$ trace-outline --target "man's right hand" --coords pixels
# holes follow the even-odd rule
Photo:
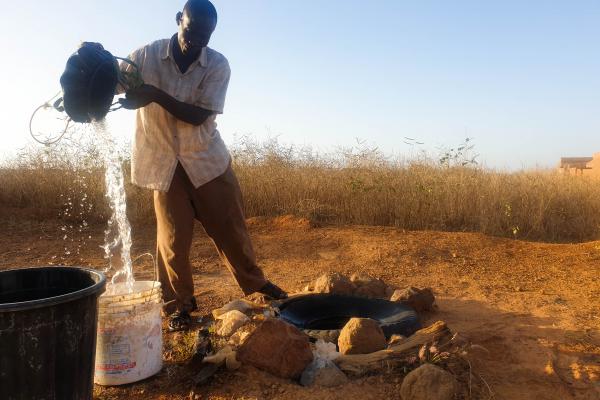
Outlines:
[[[140,86],[132,89],[126,92],[125,98],[119,99],[119,103],[126,109],[134,110],[139,108],[144,107],[153,102],[157,101],[161,91],[157,88],[151,85],[144,84]]]

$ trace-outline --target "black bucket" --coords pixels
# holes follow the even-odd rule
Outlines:
[[[43,267],[0,271],[0,400],[83,400],[92,399],[97,320],[98,297],[103,293],[106,281],[104,275],[96,271],[74,267]]]
[[[84,42],[75,54],[68,59],[65,70],[61,76],[60,81],[63,92],[63,99],[65,111],[73,121],[85,123],[102,119],[106,116],[110,109],[118,82],[119,70],[118,63],[111,53],[107,51],[98,43]]]

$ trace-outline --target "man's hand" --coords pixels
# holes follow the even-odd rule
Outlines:
[[[127,109],[134,110],[139,108],[144,107],[153,102],[158,102],[159,97],[161,93],[160,89],[159,89],[154,86],[146,84],[144,84],[136,88],[130,90],[125,93],[125,98],[119,100],[120,104]]]

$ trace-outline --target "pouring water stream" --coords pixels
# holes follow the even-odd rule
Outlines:
[[[117,283],[125,282],[127,293],[133,293],[134,280],[131,253],[131,228],[126,211],[126,197],[122,164],[116,145],[104,120],[93,123],[95,132],[100,141],[100,148],[105,166],[105,178],[106,194],[112,213],[105,234],[105,242],[104,247],[105,257],[110,261],[107,270],[116,269],[113,255],[118,250],[120,254],[120,268],[114,274],[110,283],[107,287],[106,294],[111,295],[118,294]]]

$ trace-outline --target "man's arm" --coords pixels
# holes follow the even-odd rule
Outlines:
[[[123,107],[129,109],[136,109],[147,105],[153,102],[158,104],[168,111],[175,117],[180,120],[193,125],[198,126],[205,122],[215,112],[197,106],[185,103],[177,100],[165,92],[151,85],[145,84],[137,88],[128,91],[125,98],[119,100]]]

